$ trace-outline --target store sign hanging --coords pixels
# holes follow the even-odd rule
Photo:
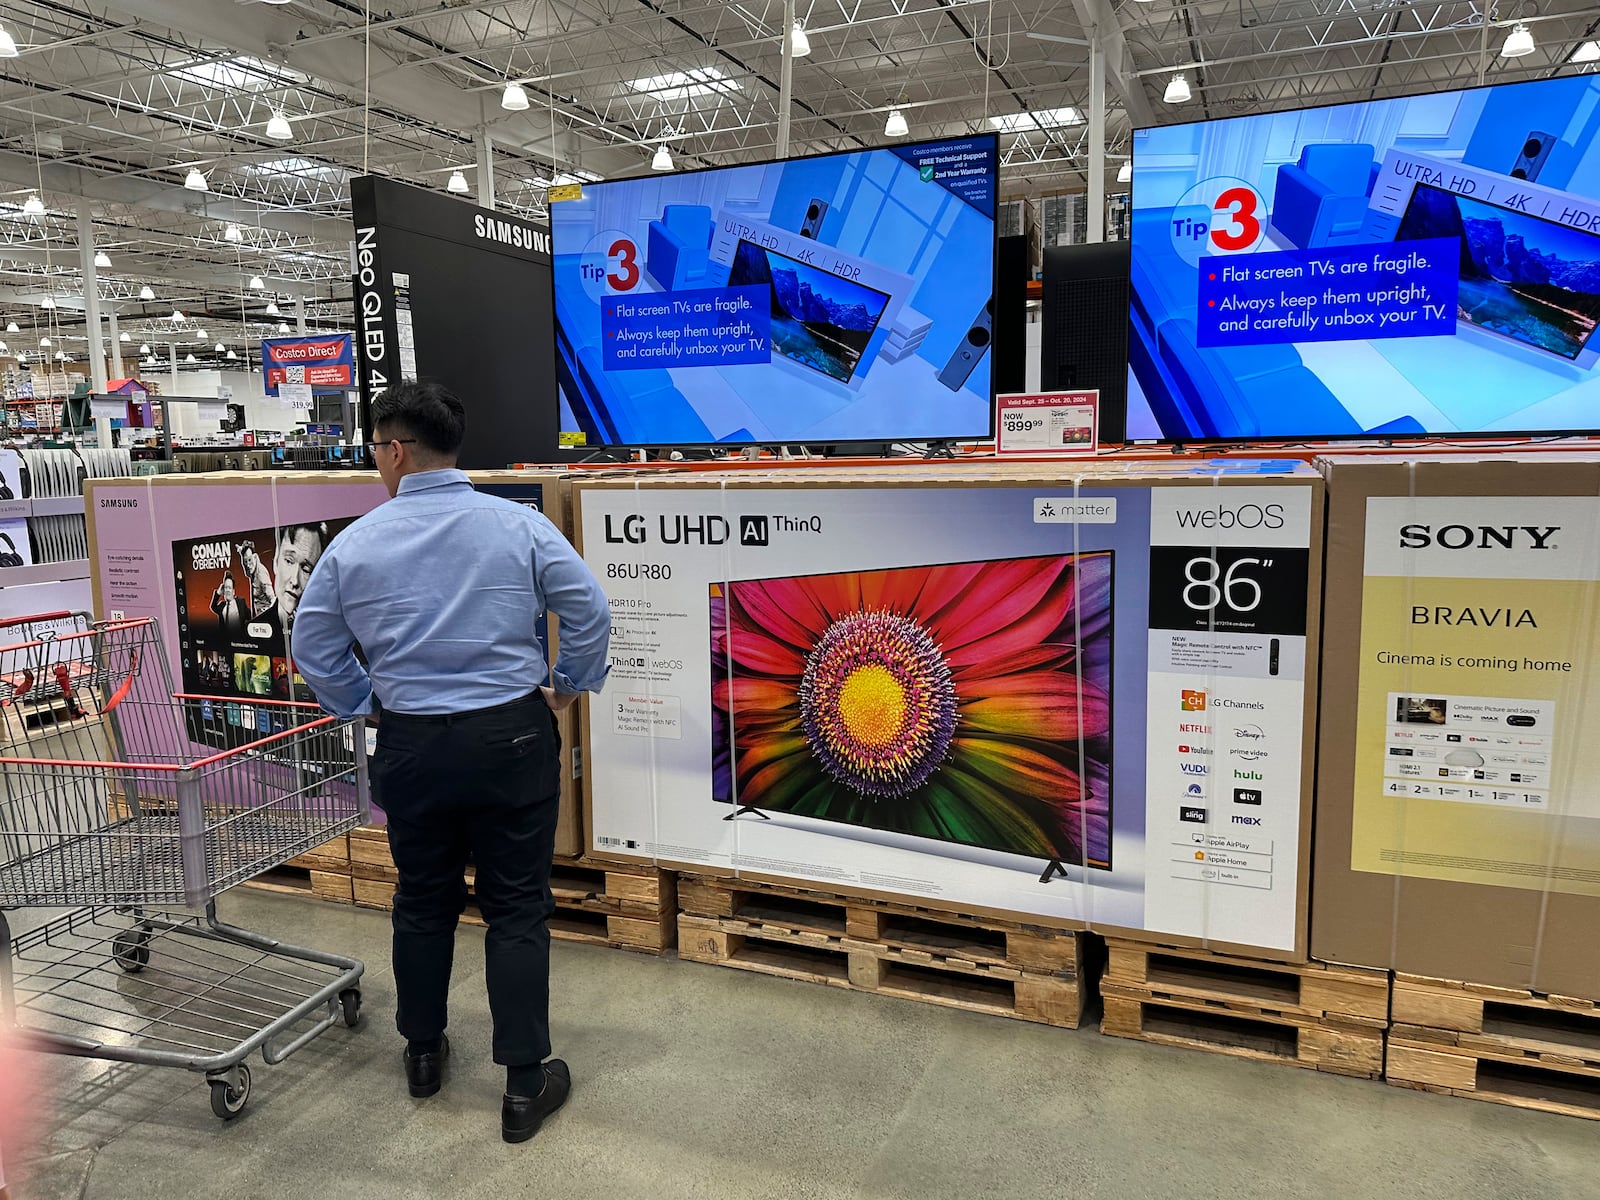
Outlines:
[[[275,397],[281,384],[304,384],[318,390],[339,390],[351,387],[355,382],[354,336],[348,334],[290,338],[264,339],[261,344],[264,369],[264,391]]]

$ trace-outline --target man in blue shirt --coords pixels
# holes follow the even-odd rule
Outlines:
[[[325,708],[345,718],[382,710],[371,784],[388,817],[389,842],[400,880],[393,911],[393,959],[398,996],[397,1027],[408,1042],[403,1060],[412,1097],[437,1094],[449,1048],[444,1036],[455,929],[466,900],[464,872],[470,855],[480,909],[487,923],[486,966],[496,1062],[508,1068],[501,1134],[510,1143],[528,1140],[571,1091],[567,1065],[549,1057],[549,883],[559,799],[559,740],[552,714],[605,682],[610,625],[608,599],[576,551],[545,517],[532,509],[476,492],[454,462],[466,428],[462,403],[439,385],[403,383],[376,397],[371,454],[393,499],[348,527],[319,559],[297,607],[290,643],[294,664]],[[547,669],[535,622],[547,608],[559,618],[560,651],[553,669]]]

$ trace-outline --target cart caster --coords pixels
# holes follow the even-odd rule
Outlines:
[[[236,1069],[237,1087],[228,1077],[229,1073],[208,1079],[212,1111],[220,1119],[226,1121],[232,1120],[244,1110],[251,1094],[251,1075],[248,1067],[241,1063]]]
[[[349,1028],[356,1028],[361,1018],[362,992],[357,988],[349,988],[339,993],[339,1001],[342,1007],[344,1024]]]
[[[141,927],[122,931],[117,934],[113,942],[113,957],[118,966],[126,973],[136,974],[144,970],[150,960],[149,943],[151,939],[151,933],[149,929]]]

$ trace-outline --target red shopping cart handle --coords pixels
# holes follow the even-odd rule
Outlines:
[[[136,648],[130,651],[130,659],[128,672],[124,680],[101,709],[101,715],[109,714],[125,699],[130,692],[137,672],[140,657],[139,650]]]
[[[34,676],[31,670],[24,667],[20,684],[14,688],[12,699],[13,703],[21,699],[30,691],[34,681]]]
[[[68,611],[59,611],[48,613],[21,616],[5,619],[0,619],[0,629],[10,628],[21,625],[53,621],[70,618],[78,614]]]

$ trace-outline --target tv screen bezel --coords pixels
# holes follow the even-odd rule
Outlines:
[[[1149,446],[1279,445],[1365,442],[1380,445],[1416,445],[1454,441],[1530,443],[1600,436],[1600,422],[1595,427],[1570,429],[1435,431],[1391,435],[1366,431],[1355,433],[1325,433],[1307,432],[1223,437],[1200,435],[1176,437],[1163,432],[1154,437],[1131,439],[1125,444]],[[1137,163],[1139,135],[1144,132],[1276,116],[1283,112],[1310,112],[1457,94],[1545,85],[1578,77],[1566,74],[1540,79],[1512,81],[1430,91],[1409,91],[1371,100],[1347,100],[1224,117],[1206,118],[1134,127],[1129,140],[1132,175],[1129,185],[1129,230],[1130,258],[1137,248],[1133,235],[1134,219],[1138,212],[1137,191],[1139,172]],[[1128,317],[1130,354],[1129,377],[1134,380],[1131,353],[1134,326],[1133,287],[1131,278]],[[1487,336],[1501,336],[1489,330],[1479,330]],[[1600,196],[1594,202],[1600,209]]]
[[[591,442],[562,448],[578,455],[601,450],[740,449],[747,447],[817,445],[866,448],[868,453],[880,453],[896,443],[953,443],[994,441],[996,420],[996,382],[993,369],[993,338],[991,329],[989,386],[986,408],[987,424],[983,432],[931,433],[875,437],[820,437],[809,440],[761,438],[713,441],[632,442],[612,441]],[[770,167],[786,163],[889,151],[904,148],[991,141],[994,165],[994,213],[991,217],[990,259],[991,285],[989,304],[994,305],[998,288],[998,252],[1000,189],[1000,135],[996,131],[977,134],[871,145],[814,154],[771,158],[729,165],[700,167],[672,172],[675,176]],[[651,176],[635,175],[583,183],[584,190],[637,183]],[[553,301],[549,331],[553,355],[560,356],[559,311]],[[556,255],[554,216],[551,225],[552,293],[559,284],[559,273],[553,268]],[[557,444],[562,433],[559,402],[557,408]]]

